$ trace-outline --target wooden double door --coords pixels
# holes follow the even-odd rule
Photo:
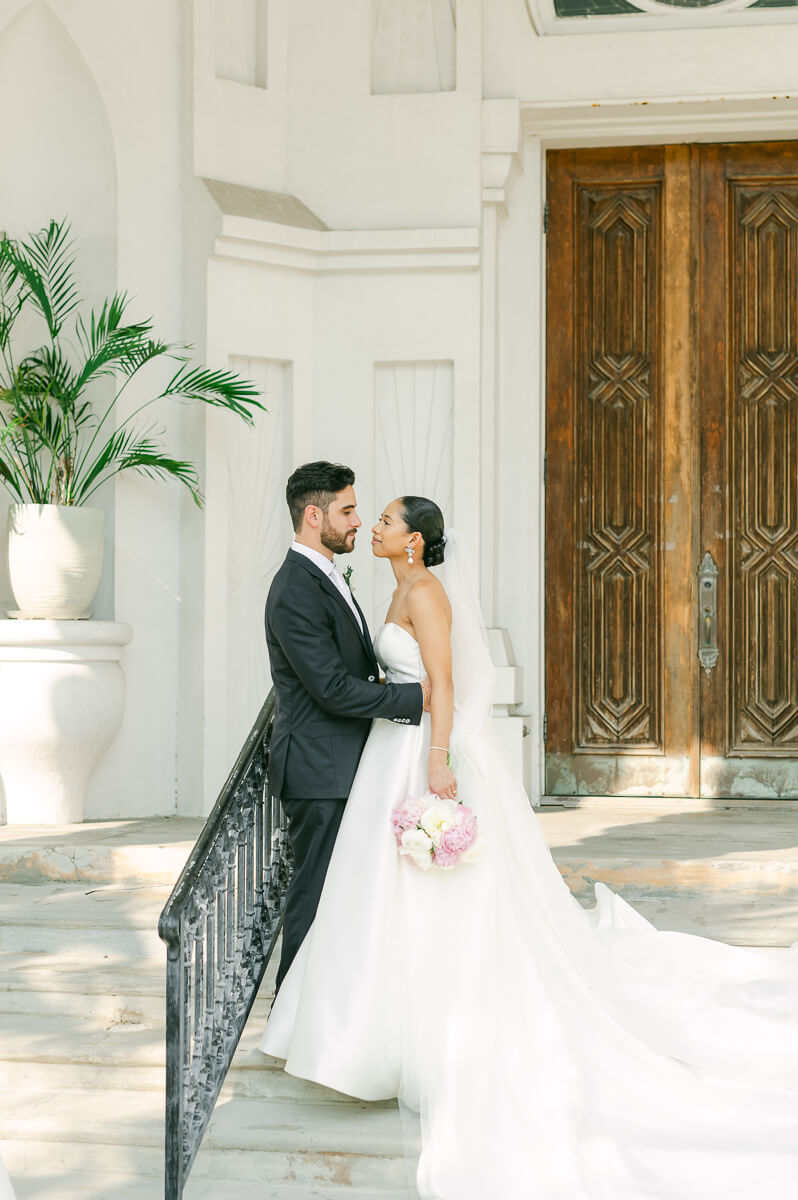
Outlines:
[[[546,792],[552,795],[798,797],[798,142],[555,151],[548,155],[546,541]]]

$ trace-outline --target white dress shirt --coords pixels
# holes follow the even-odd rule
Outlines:
[[[363,626],[361,618],[355,604],[350,590],[342,574],[334,562],[325,555],[315,549],[294,541],[291,548],[295,552],[305,556],[327,575],[346,601],[356,620],[362,634]]]

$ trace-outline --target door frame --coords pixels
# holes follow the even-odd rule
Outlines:
[[[547,319],[546,304],[547,257],[543,215],[546,201],[546,153],[552,149],[622,146],[798,140],[798,101],[781,98],[764,97],[745,100],[745,109],[734,111],[734,101],[662,102],[646,105],[612,102],[597,108],[586,102],[557,103],[521,102],[521,134],[520,155],[523,175],[532,182],[520,200],[519,190],[508,197],[508,221],[531,222],[539,231],[539,239],[532,242],[531,278],[537,273],[538,287],[533,302],[537,312],[532,353],[539,369],[530,380],[529,399],[537,413],[536,446],[530,447],[531,456],[537,451],[538,486],[530,492],[530,527],[537,532],[537,543],[531,550],[532,576],[537,578],[537,595],[530,595],[529,646],[540,648],[528,656],[532,678],[529,690],[532,724],[529,748],[533,802],[540,805],[613,807],[625,803],[662,810],[676,806],[681,812],[726,808],[771,808],[798,810],[798,800],[743,798],[638,798],[628,801],[614,797],[567,797],[545,796],[545,711],[545,534],[546,356]]]

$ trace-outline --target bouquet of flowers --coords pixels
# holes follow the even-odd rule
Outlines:
[[[391,820],[400,854],[406,856],[420,869],[426,870],[433,866],[449,870],[459,863],[475,862],[479,853],[477,819],[471,809],[458,802],[428,793],[420,798],[409,797],[392,811]]]

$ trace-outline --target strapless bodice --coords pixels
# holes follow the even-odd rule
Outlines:
[[[393,622],[387,622],[378,629],[374,639],[375,653],[380,664],[384,668],[388,682],[421,682],[425,673],[420,648],[415,638],[403,627]]]

